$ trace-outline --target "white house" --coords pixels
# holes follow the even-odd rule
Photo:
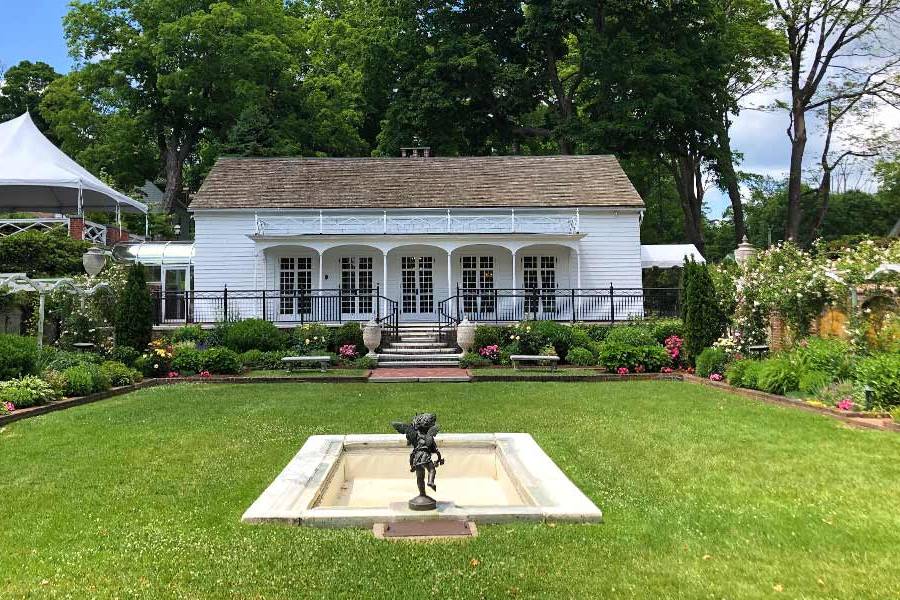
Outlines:
[[[310,321],[333,322],[387,318],[401,322],[453,323],[465,314],[480,321],[511,321],[527,318],[610,321],[643,314],[651,301],[642,294],[640,224],[644,203],[613,156],[526,156],[437,158],[410,151],[406,158],[223,158],[218,161],[191,203],[195,225],[192,272],[185,268],[181,284],[192,293],[166,295],[175,308],[166,311],[172,321],[211,322],[225,317],[262,317],[284,325]]]

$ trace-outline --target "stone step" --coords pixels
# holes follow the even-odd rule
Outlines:
[[[460,354],[379,354],[378,357],[380,365],[382,360],[393,361],[412,361],[431,360],[440,361],[457,362],[461,356]]]
[[[447,347],[435,341],[411,342],[400,341],[402,342],[390,342],[387,347],[396,348],[430,348]]]
[[[392,347],[383,348],[381,353],[390,354],[457,354],[456,349],[441,346],[413,348],[395,347],[391,346]]]
[[[421,335],[404,335],[400,334],[399,338],[401,342],[428,342],[435,343],[439,341],[437,335],[429,335],[425,336]]]
[[[399,361],[379,361],[378,367],[403,368],[426,367],[449,367],[458,366],[458,360],[454,359],[454,360],[421,360]]]

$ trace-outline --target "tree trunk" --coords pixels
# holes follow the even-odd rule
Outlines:
[[[785,231],[785,239],[798,242],[799,238],[802,213],[801,199],[802,191],[802,176],[803,160],[807,138],[805,118],[805,112],[802,106],[794,106],[792,120],[791,153],[788,187],[788,202],[787,221]]]
[[[826,164],[823,173],[817,193],[817,197],[819,204],[815,221],[812,228],[810,239],[814,240],[817,236],[817,232],[821,229],[828,209],[831,189],[831,171]]]
[[[705,242],[702,229],[702,207],[703,195],[702,176],[700,170],[700,161],[696,157],[688,155],[682,155],[675,158],[673,166],[674,174],[684,216],[685,232],[690,242],[694,244],[702,255],[705,255]]]
[[[730,138],[726,124],[718,134],[719,144],[719,155],[717,159],[717,166],[721,180],[724,184],[731,203],[735,233],[736,246],[741,243],[746,232],[739,182],[734,167],[733,155],[730,145]]]
[[[165,166],[166,182],[162,202],[162,207],[165,212],[170,213],[173,211],[183,186],[183,161],[181,158],[181,154],[175,146],[174,141],[170,141],[167,145],[165,152]]]

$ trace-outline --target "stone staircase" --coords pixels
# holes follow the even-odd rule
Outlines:
[[[395,368],[402,367],[458,367],[461,354],[457,349],[439,341],[437,327],[431,324],[406,324],[399,326],[399,340],[385,344],[378,356],[378,366]]]

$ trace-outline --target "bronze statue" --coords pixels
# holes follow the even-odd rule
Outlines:
[[[435,479],[436,475],[436,467],[445,463],[436,445],[435,438],[439,430],[436,421],[436,415],[431,413],[424,413],[415,415],[410,424],[398,422],[392,422],[392,426],[400,433],[406,436],[407,445],[412,446],[409,462],[410,466],[410,472],[415,472],[419,492],[419,496],[409,501],[409,508],[413,510],[434,510],[437,505],[435,500],[426,494],[425,487],[426,481],[424,473],[428,472],[427,485],[436,491]],[[432,454],[436,454],[437,460],[432,460]]]

